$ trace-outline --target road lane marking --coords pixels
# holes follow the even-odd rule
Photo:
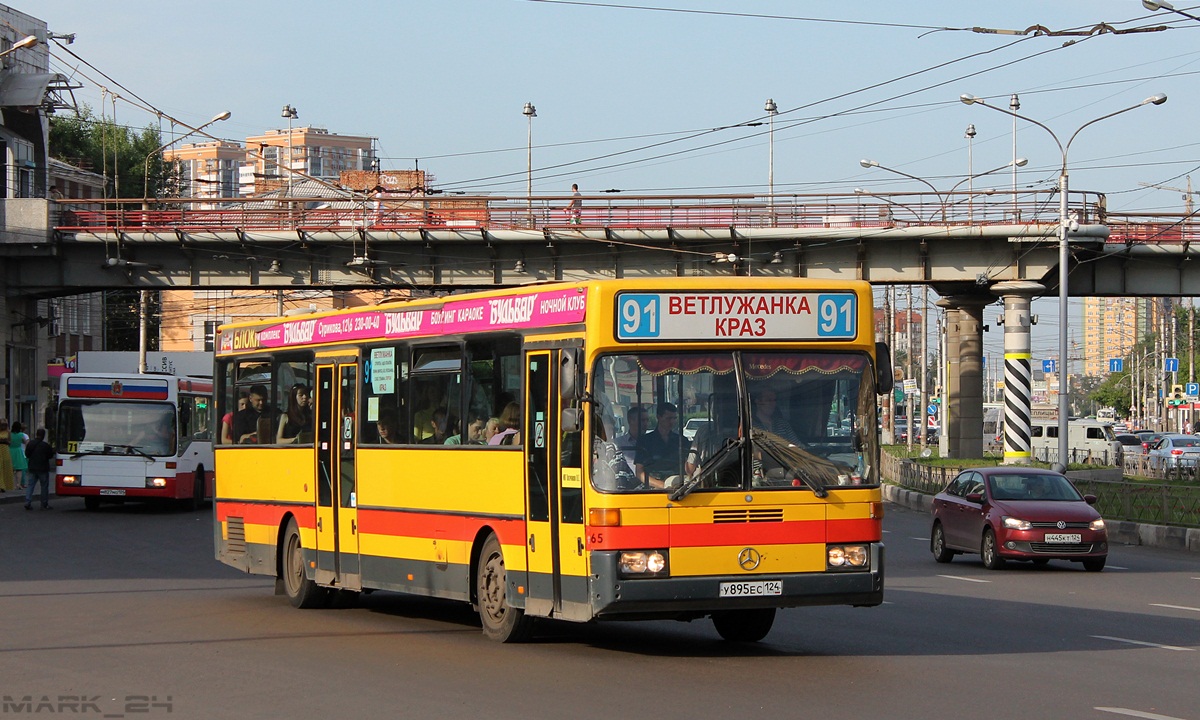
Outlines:
[[[956,580],[979,583],[989,583],[993,581],[988,580],[959,576],[940,574],[939,577]]]
[[[1149,642],[1135,640],[1131,639],[1108,636],[1091,635],[1093,638],[1113,641],[1136,645],[1176,651],[1194,651],[1194,648],[1181,647]]]
[[[919,537],[913,536],[909,538],[911,539],[923,542],[926,542],[930,539],[927,537]]]
[[[1195,612],[1200,612],[1200,608],[1194,607],[1176,605],[1155,603],[1149,604],[1154,607],[1183,610]]]
[[[1168,716],[1154,713],[1150,713],[1124,708],[1102,707],[1094,707],[1095,710],[1133,717],[1142,718],[1146,720],[1184,720],[1173,716]]]
[[[1106,565],[1104,569],[1111,570],[1128,570],[1128,567],[1111,565]]]

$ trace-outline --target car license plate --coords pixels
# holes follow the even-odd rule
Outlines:
[[[782,580],[765,580],[763,581],[741,582],[725,582],[720,584],[719,593],[720,597],[774,596],[782,595]]]
[[[126,494],[125,489],[114,489],[104,488],[99,491],[99,494],[103,496],[125,496]]]
[[[1045,536],[1045,543],[1060,543],[1065,544],[1076,543],[1080,543],[1082,539],[1081,534],[1070,534],[1048,533]]]

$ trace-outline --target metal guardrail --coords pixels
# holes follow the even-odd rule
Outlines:
[[[1081,493],[1095,495],[1097,499],[1096,508],[1107,520],[1196,528],[1200,528],[1200,483],[1186,485],[1123,480],[1106,480],[1084,477],[1071,471],[1071,480]],[[897,457],[884,452],[881,461],[883,478],[904,488],[931,495],[938,493],[965,467],[937,466],[926,465],[909,458]],[[1138,467],[1142,457],[1127,458],[1126,469],[1131,464]]]

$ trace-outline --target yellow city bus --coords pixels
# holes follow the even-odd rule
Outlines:
[[[876,395],[890,390],[892,372],[887,347],[874,341],[872,293],[867,282],[700,277],[559,283],[401,301],[220,327],[215,394],[223,442],[216,447],[215,547],[217,559],[248,572],[276,576],[278,592],[299,608],[323,605],[333,595],[380,589],[470,602],[479,611],[485,636],[508,643],[528,638],[538,617],[571,620],[710,617],[721,637],[754,642],[768,634],[778,608],[814,605],[879,606],[885,580]]]

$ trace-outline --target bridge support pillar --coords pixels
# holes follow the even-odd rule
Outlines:
[[[1028,464],[1031,460],[1031,412],[1032,408],[1031,335],[1031,301],[1033,297],[1044,294],[1047,288],[1039,283],[1028,281],[1009,281],[995,284],[991,290],[1001,297],[1004,307],[1003,325],[1004,329],[1004,419],[1003,464]]]
[[[978,458],[983,456],[983,440],[981,430],[983,419],[983,394],[982,377],[983,359],[982,322],[983,308],[992,301],[978,296],[959,295],[943,297],[935,303],[946,310],[946,354],[944,360],[946,364],[946,404],[942,426],[944,456],[954,458]]]

